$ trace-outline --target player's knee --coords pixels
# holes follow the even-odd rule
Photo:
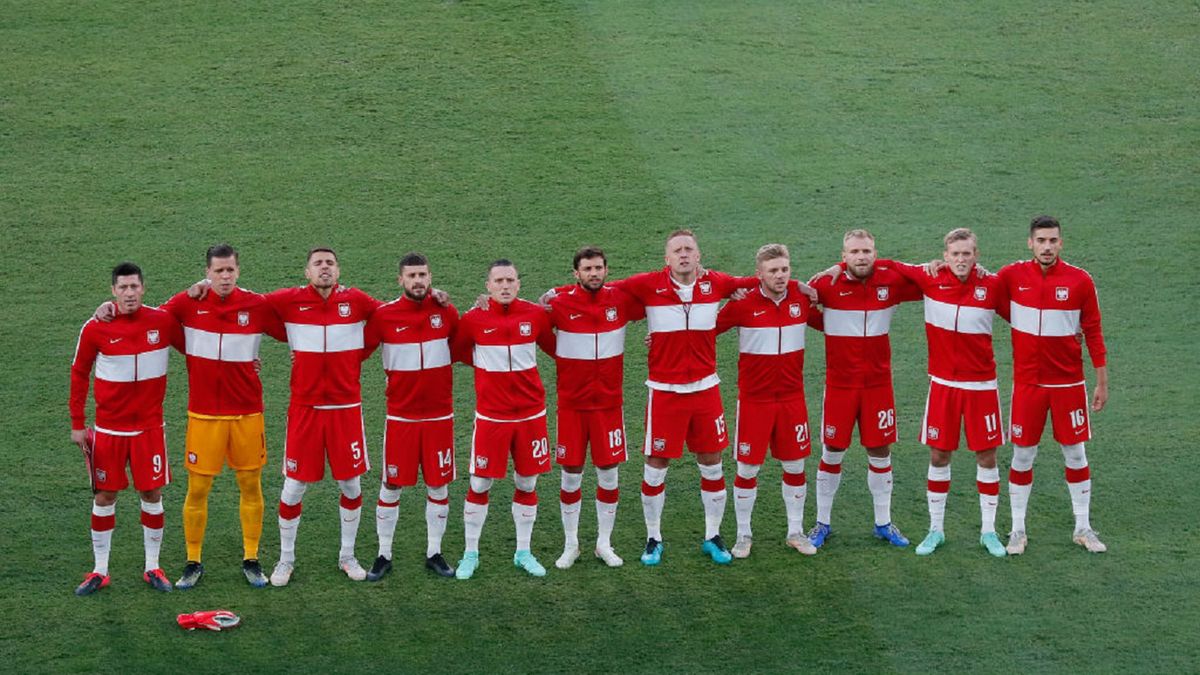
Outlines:
[[[337,481],[343,496],[349,499],[358,499],[361,495],[361,484],[360,477],[356,477],[349,479]]]
[[[443,485],[444,486],[432,487],[427,487],[427,496],[430,500],[445,501],[448,497],[448,487]]]
[[[116,503],[118,493],[111,491],[105,491],[101,490],[96,492],[94,496],[94,502],[96,506],[107,507]]]
[[[762,466],[738,461],[737,466],[737,476],[744,479],[752,479],[756,478]]]
[[[717,480],[723,478],[723,470],[722,465],[718,463],[719,464],[698,464],[701,477],[707,480]]]
[[[399,501],[402,492],[402,488],[398,486],[393,486],[385,482],[380,485],[379,501],[384,502],[392,504]]]
[[[139,491],[139,495],[142,501],[148,503],[157,503],[161,501],[161,488],[155,488],[155,489],[143,491]]]
[[[302,500],[307,488],[307,483],[302,482],[291,478],[285,478],[283,487],[281,491],[280,501],[285,504],[290,505],[294,505],[299,504]]]
[[[869,457],[884,458],[890,457],[891,453],[890,450],[890,445],[884,445],[884,446],[865,448],[866,453]]]
[[[612,490],[617,488],[619,483],[618,476],[618,469],[615,465],[610,467],[596,469],[597,481],[597,485],[601,488],[607,490]]]
[[[805,460],[802,459],[795,460],[781,461],[781,467],[784,473],[793,474],[800,474],[805,472]]]
[[[667,473],[667,468],[654,466],[653,467],[648,461],[644,468],[644,475],[643,480],[648,485],[656,487],[664,483]]]
[[[1013,445],[1013,456],[1011,462],[1011,469],[1017,471],[1028,471],[1032,469],[1035,460],[1038,452],[1038,445],[1025,446]]]
[[[490,489],[494,479],[477,476],[470,476],[470,491],[480,494],[487,493]]]
[[[194,500],[206,500],[210,493],[214,481],[212,476],[190,473],[188,482],[186,498]]]
[[[261,469],[255,469],[253,470],[244,470],[236,472],[236,478],[241,494],[261,494]]]
[[[840,449],[827,446],[822,446],[822,456],[821,461],[826,464],[831,465],[840,465],[846,451],[845,449]]]
[[[513,478],[514,485],[517,490],[524,492],[532,492],[536,490],[537,475],[527,476],[514,473]]]
[[[561,489],[565,492],[575,492],[580,490],[583,478],[582,473],[570,473],[563,470],[561,477]]]
[[[977,466],[984,469],[993,469],[997,467],[996,453],[995,449],[978,452],[976,455]]]
[[[1087,465],[1085,447],[1083,443],[1076,443],[1078,444],[1063,445],[1062,448],[1065,464],[1067,468],[1076,469],[1082,468]]]
[[[940,467],[949,466],[951,462],[952,453],[939,450],[931,450],[930,460],[930,464],[935,467]],[[994,453],[993,455],[993,463],[994,461]]]

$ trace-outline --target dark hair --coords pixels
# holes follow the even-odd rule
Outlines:
[[[410,252],[401,257],[399,264],[399,273],[403,274],[404,268],[408,266],[428,266],[428,260],[424,255],[414,252]]]
[[[1057,228],[1061,231],[1061,226],[1059,222],[1055,217],[1047,215],[1040,215],[1033,218],[1030,224],[1030,236],[1038,229],[1044,229]]]
[[[490,273],[494,268],[501,267],[512,267],[516,270],[515,264],[511,261],[505,258],[501,258],[495,260],[489,264],[487,277],[490,277]],[[519,270],[518,272],[518,278],[519,276]]]
[[[227,244],[221,243],[209,247],[206,253],[206,266],[211,266],[213,258],[222,258],[233,257],[236,264],[238,261],[238,253],[233,247]]]
[[[112,269],[112,285],[115,286],[119,276],[125,276],[136,275],[140,283],[144,283],[143,274],[141,268],[133,262],[126,261],[119,264]]]
[[[312,256],[316,253],[321,252],[327,252],[333,255],[336,263],[337,259],[337,255],[333,249],[326,247],[315,247],[309,250],[306,260],[306,263],[311,260]]]
[[[602,259],[606,267],[607,265],[607,259],[603,250],[598,247],[589,245],[578,250],[575,254],[573,260],[573,268],[578,271],[581,260],[594,258],[598,257]]]

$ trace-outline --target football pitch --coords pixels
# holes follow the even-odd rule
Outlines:
[[[0,478],[3,575],[0,663],[7,672],[213,672],[1196,671],[1200,662],[1200,555],[1194,449],[1200,434],[1196,336],[1200,329],[1200,233],[1200,15],[1194,2],[466,2],[13,2],[0,2],[0,225],[10,258],[3,266]],[[79,327],[108,292],[111,266],[128,258],[146,269],[147,304],[157,304],[202,275],[206,247],[225,240],[241,250],[242,286],[261,291],[302,284],[305,251],[318,244],[338,250],[344,283],[392,299],[399,256],[412,249],[429,255],[435,282],[464,310],[481,291],[488,261],[507,256],[522,270],[523,298],[570,280],[571,253],[585,243],[605,247],[614,278],[661,266],[664,235],[679,226],[695,228],[707,268],[751,275],[758,245],[785,242],[801,279],[837,261],[844,230],[862,226],[875,232],[881,256],[920,262],[940,254],[942,234],[959,225],[976,230],[988,269],[1026,257],[1026,225],[1039,212],[1063,221],[1064,259],[1092,272],[1099,290],[1110,360],[1111,401],[1092,421],[1093,521],[1110,550],[1093,556],[1071,543],[1071,510],[1057,444],[1043,439],[1029,515],[1030,548],[1025,556],[994,560],[978,546],[978,508],[971,457],[955,457],[944,548],[927,559],[873,540],[865,455],[857,445],[847,454],[830,543],[811,559],[787,549],[777,462],[761,472],[753,556],[719,568],[701,556],[702,516],[695,463],[674,462],[668,478],[663,565],[642,568],[641,456],[624,464],[614,545],[627,565],[610,570],[592,557],[594,472],[585,473],[580,563],[537,581],[512,568],[511,481],[495,486],[475,580],[442,580],[424,572],[423,487],[403,494],[394,572],[380,584],[351,583],[336,569],[337,487],[328,480],[307,492],[292,585],[255,591],[243,583],[234,476],[219,477],[210,502],[204,581],[191,591],[159,595],[141,583],[142,542],[134,492],[119,499],[109,589],[83,599],[71,592],[92,563],[88,529],[89,488],[79,451],[69,443],[68,373]],[[894,522],[915,542],[926,532],[925,475],[929,453],[915,441],[926,388],[922,310],[915,304],[897,310],[892,338],[901,440],[895,448]],[[268,457],[262,560],[268,571],[278,557],[277,505],[289,360],[285,346],[263,341]],[[181,521],[186,374],[174,355],[165,410],[174,481],[167,489],[163,565],[174,581],[185,561]],[[373,469],[365,478],[358,559],[372,561],[384,383],[377,356],[363,366],[364,407]],[[541,506],[532,549],[548,567],[561,551],[557,470],[539,481]],[[636,324],[626,345],[627,436],[641,439],[646,354]],[[239,612],[245,625],[229,633],[186,634],[173,623],[178,612],[223,608]],[[469,369],[456,368],[457,456],[464,475],[474,397]],[[809,331],[806,382],[811,419],[819,420],[824,354],[819,334]],[[722,389],[731,425],[736,376],[735,338],[718,340]],[[463,479],[452,485],[446,558],[461,556]],[[1007,325],[995,338],[1006,412],[1011,364]],[[809,461],[808,526],[814,522],[816,456]],[[553,399],[553,367],[543,354],[541,372]],[[1006,486],[996,528],[1009,529]],[[732,503],[722,533],[733,543]]]

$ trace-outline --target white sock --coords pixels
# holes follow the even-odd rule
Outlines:
[[[868,484],[873,500],[875,524],[879,526],[889,524],[891,520],[890,510],[893,486],[891,456],[880,458],[869,456]]]
[[[392,546],[399,513],[398,503],[402,493],[402,488],[398,487],[392,488],[385,483],[381,485],[376,513],[376,527],[379,546],[378,555],[391,561],[393,555]]]
[[[830,526],[832,505],[841,481],[842,462],[845,452],[844,450],[839,451],[823,446],[822,457],[819,464],[816,483],[817,503],[816,521]]]
[[[1033,466],[1038,450],[1038,446],[1020,446],[1014,445],[1009,475],[1009,487],[1012,527],[1012,531],[1025,531],[1026,527],[1025,521],[1027,509],[1031,494],[1033,477]]]
[[[94,503],[92,509],[92,524],[91,535],[95,564],[93,571],[107,577],[111,548],[111,543],[115,518],[115,503],[103,507]]]
[[[570,473],[562,470],[561,478],[560,509],[564,535],[564,550],[579,548],[578,531],[580,513],[582,504],[581,495],[582,473]]]
[[[149,571],[160,567],[159,560],[163,533],[162,520],[164,509],[161,499],[157,502],[148,502],[142,499],[141,504],[143,524],[143,533],[145,556],[145,571]],[[147,520],[157,521],[157,528],[147,524]]]
[[[930,531],[944,532],[944,518],[952,474],[950,465],[938,467],[931,464],[928,468],[927,475],[927,501],[930,520]]]
[[[644,468],[644,475],[642,489],[642,501],[644,517],[648,539],[662,541],[661,526],[661,521],[665,500],[665,480],[668,468],[656,468],[647,464]]]
[[[360,521],[362,496],[359,476],[351,479],[337,482],[342,492],[339,509],[341,522],[339,559],[355,557],[355,546],[358,528]]]
[[[476,494],[469,494],[464,503],[464,512],[465,552],[477,552],[482,530],[487,517],[488,509],[488,495],[485,491],[481,496]]]
[[[751,521],[757,494],[757,475],[762,466],[738,462],[734,485],[735,509],[735,516],[737,528],[737,537],[752,537]]]
[[[719,534],[727,499],[727,494],[721,461],[711,465],[698,465],[701,477],[701,499],[703,504],[705,517],[705,541]]]
[[[787,516],[787,535],[799,535],[804,533],[804,512],[807,490],[804,459],[781,462],[783,473],[781,484],[783,499]]]
[[[611,534],[614,526],[618,500],[618,469],[615,465],[609,469],[596,469],[597,479],[596,512],[598,525],[597,548],[611,548]]]
[[[1072,508],[1075,518],[1075,531],[1090,529],[1090,504],[1091,488],[1090,469],[1086,458],[1085,447],[1083,443],[1062,446],[1065,464],[1065,472],[1072,503]]]
[[[981,513],[981,534],[995,533],[995,521],[999,498],[999,471],[997,467],[989,468],[977,467],[977,484]]]
[[[427,488],[427,497],[425,514],[427,529],[427,546],[426,557],[428,558],[441,553],[441,544],[447,525],[449,509],[448,489],[445,485],[437,488]]]
[[[295,563],[295,546],[301,514],[302,500],[308,484],[291,478],[285,478],[280,498],[280,513],[279,517],[280,539],[280,554],[279,563]]]

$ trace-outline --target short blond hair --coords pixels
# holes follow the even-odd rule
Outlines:
[[[770,243],[762,246],[758,249],[755,259],[757,264],[765,261],[780,258],[786,258],[790,259],[790,254],[788,249],[785,244]]]
[[[868,230],[859,228],[861,229],[853,229],[846,232],[843,237],[843,246],[849,240],[853,238],[864,238],[869,239],[873,244],[875,241],[875,237]]]
[[[976,249],[978,248],[978,243],[976,235],[969,229],[964,227],[960,227],[952,230],[944,236],[944,246],[947,250],[949,245],[958,241],[971,241]]]
[[[681,228],[673,231],[669,234],[664,243],[669,243],[673,239],[680,236],[687,236],[696,240],[695,233],[691,229]]]

